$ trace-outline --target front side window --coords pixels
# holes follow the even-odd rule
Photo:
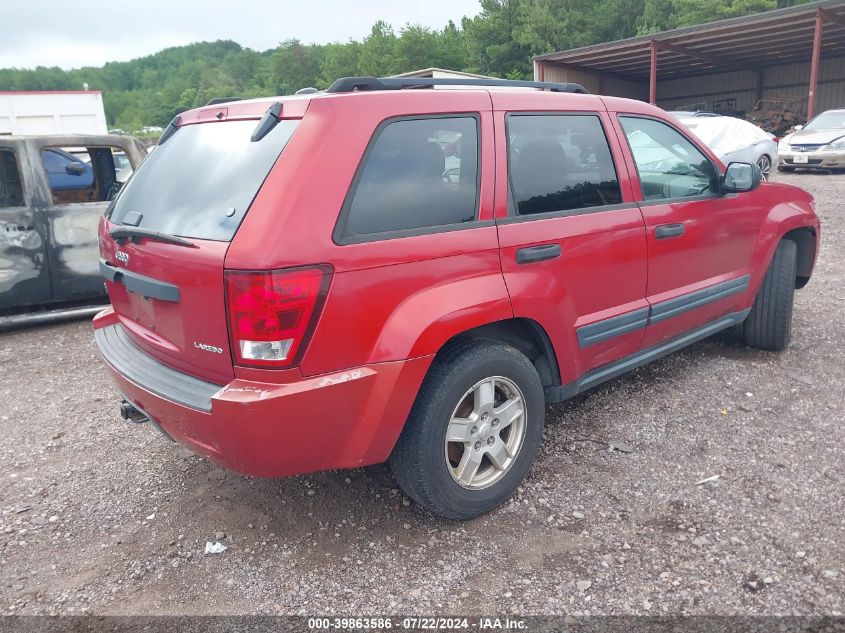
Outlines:
[[[119,183],[125,181],[132,172],[132,168],[124,151],[117,147],[103,146],[93,147],[46,147],[41,150],[42,163],[48,179],[54,204],[101,202],[111,200],[119,187]]]
[[[23,189],[15,153],[7,149],[0,149],[0,208],[7,207],[17,207],[24,206]]]
[[[517,213],[521,215],[573,210],[621,203],[621,194],[618,179],[607,140],[600,121],[596,115],[509,115],[508,120],[508,144],[510,177]]]
[[[619,119],[625,132],[638,171],[644,201],[698,196],[709,193],[714,187],[717,174],[710,160],[685,137],[679,132],[667,124],[651,119],[624,116]]]
[[[478,195],[478,135],[476,118],[466,116],[392,121],[381,128],[364,159],[351,198],[347,202],[346,218],[339,237],[346,242],[367,239],[368,235],[462,224],[475,220]]]

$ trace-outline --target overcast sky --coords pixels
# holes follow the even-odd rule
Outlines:
[[[14,67],[57,66],[68,68],[103,64],[108,61],[124,61],[155,52],[163,48],[201,41],[228,39],[258,50],[270,48],[287,39],[297,38],[306,43],[322,43],[363,38],[377,19],[384,19],[397,30],[406,23],[417,23],[440,29],[452,18],[458,25],[462,16],[478,14],[479,0],[378,1],[374,0],[280,0],[144,0],[140,2],[121,0],[3,0],[3,35],[0,39],[0,68]]]

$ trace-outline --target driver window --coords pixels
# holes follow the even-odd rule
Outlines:
[[[636,164],[640,180],[644,200],[670,199],[704,195],[711,191],[716,180],[716,171],[709,159],[703,154],[685,137],[669,125],[652,119],[632,117],[619,117],[624,130]]]

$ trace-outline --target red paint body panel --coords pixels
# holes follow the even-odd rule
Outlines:
[[[658,344],[727,314],[749,308],[753,302],[778,240],[789,230],[782,230],[773,236],[768,259],[755,261],[752,256],[762,236],[761,231],[778,199],[773,188],[782,187],[781,192],[805,203],[795,207],[793,213],[803,208],[802,214],[810,212],[811,196],[796,188],[764,182],[759,189],[746,193],[708,196],[700,199],[660,202],[648,201],[639,203],[645,224],[648,249],[648,273],[647,298],[650,305],[673,299],[718,283],[760,272],[752,279],[747,292],[737,293],[665,320],[649,324],[642,342],[643,349]],[[658,119],[680,132],[714,163],[721,174],[725,167],[712,151],[693,136],[686,134],[672,117],[658,116],[659,109],[621,99],[604,98],[620,143],[619,148],[630,173],[636,174],[636,166],[617,115],[634,114]],[[671,239],[656,239],[655,227],[665,224],[684,224],[684,235]],[[644,200],[637,179],[633,183],[636,199]],[[818,234],[818,221],[810,225]]]
[[[301,367],[305,376],[353,366],[362,363],[393,361],[436,353],[444,343],[457,334],[486,323],[510,318],[512,314],[507,290],[500,271],[495,226],[470,230],[461,233],[482,233],[476,239],[492,242],[493,248],[427,260],[340,273],[335,276],[327,303]],[[379,247],[375,242],[365,246]]]
[[[466,230],[380,242],[339,247],[333,242],[332,235],[341,207],[369,142],[379,124],[390,118],[429,114],[475,115],[481,119],[481,136],[490,140],[486,145],[482,142],[480,220],[491,219],[495,170],[492,142],[492,121],[490,98],[486,91],[455,91],[444,99],[441,91],[423,90],[410,99],[405,91],[374,93],[363,92],[312,99],[308,111],[284,151],[284,160],[271,172],[243,222],[227,254],[226,267],[234,269],[272,269],[314,263],[331,263],[337,272],[422,260],[475,250],[478,246],[467,241]],[[255,247],[263,244],[275,244],[273,249]]]
[[[417,389],[431,362],[431,356],[412,360],[373,365],[284,384],[234,380],[222,388],[212,399],[212,410],[207,413],[176,404],[158,396],[131,382],[109,366],[110,373],[125,397],[148,414],[173,439],[229,469],[252,476],[278,477],[334,468],[353,468],[386,460],[401,430]],[[107,319],[98,322],[95,326],[108,325]],[[338,415],[338,403],[342,403],[342,415]]]
[[[272,104],[282,101],[283,105],[281,118],[303,118],[311,100],[309,95],[302,96],[292,96],[267,99],[266,98],[228,102],[196,109],[183,113],[179,115],[179,125],[186,125],[203,122],[210,122],[243,119],[259,119]],[[218,113],[222,113],[223,117],[217,117]]]
[[[579,348],[576,338],[576,328],[648,306],[644,296],[646,281],[646,248],[642,221],[637,208],[603,214],[600,221],[595,214],[511,224],[500,228],[502,266],[512,301],[515,316],[533,319],[544,327],[557,353],[562,381],[571,382],[584,372],[635,352],[640,348],[643,332],[635,331],[583,349]],[[530,265],[516,263],[516,250],[524,246],[559,243],[563,252],[560,258]],[[609,228],[612,224],[623,225],[619,228]]]
[[[645,221],[648,247],[648,275],[647,298],[651,305],[748,274],[750,259],[764,210],[752,200],[742,200],[738,195],[687,202],[643,205],[642,210]],[[741,310],[748,306],[743,295],[734,295],[678,315],[670,319],[649,325],[643,343],[646,348],[711,321],[725,314]],[[655,228],[660,224],[684,224],[685,234],[677,238],[660,240],[655,237]]]
[[[796,188],[767,183],[750,193],[664,203],[643,203],[635,166],[616,112],[649,115],[674,126],[673,119],[648,104],[609,97],[529,91],[447,90],[400,90],[283,97],[221,104],[181,114],[181,125],[213,125],[217,120],[258,119],[275,101],[283,101],[282,117],[302,120],[254,200],[231,243],[196,240],[194,249],[144,240],[121,245],[136,272],[180,287],[181,301],[169,304],[128,292],[122,284],[108,284],[114,308],[96,317],[94,328],[120,323],[143,351],[169,367],[220,385],[207,413],[171,402],[109,369],[127,399],[151,415],[174,439],[238,472],[263,476],[280,476],[325,469],[353,467],[387,460],[435,354],[452,338],[475,327],[518,317],[532,320],[544,330],[552,344],[563,383],[573,383],[584,374],[724,314],[750,307],[779,240],[789,230],[806,227],[820,234],[811,196]],[[340,210],[376,128],[391,117],[470,115],[479,119],[480,170],[477,220],[452,230],[340,246],[332,238]],[[508,112],[596,112],[605,128],[622,191],[622,205],[575,214],[526,219],[508,218],[508,169],[505,118]],[[225,270],[265,271],[325,264],[332,266],[332,278],[312,336],[297,366],[278,370],[232,366],[223,279]],[[749,274],[748,290],[666,320],[580,348],[577,330],[708,286]],[[520,265],[515,261],[518,248],[553,243],[562,246],[560,258]],[[106,220],[100,226],[101,257],[119,267]],[[686,232],[679,239],[655,240],[655,226],[682,222]],[[225,351],[215,355],[192,345],[197,340]],[[707,148],[701,148],[721,170],[725,169]]]
[[[141,272],[148,277],[178,286],[180,290],[180,301],[176,303],[153,299],[128,291],[123,284],[105,281],[110,300],[119,315],[120,321],[137,345],[165,364],[208,381],[224,384],[234,377],[229,343],[224,296],[221,290],[223,282],[223,261],[228,244],[224,242],[195,240],[192,248],[146,240],[139,244],[129,241],[119,247],[107,232],[115,226],[103,218],[99,227],[100,255],[107,263],[117,268]],[[221,353],[209,353],[193,346],[196,340],[222,349]],[[131,267],[126,267],[117,260],[115,253],[118,249],[129,256]]]
[[[532,319],[544,327],[557,353],[563,383],[572,382],[585,372],[638,351],[644,331],[637,330],[585,348],[578,347],[576,328],[648,306],[645,296],[647,267],[646,241],[642,215],[633,200],[627,167],[617,160],[622,199],[628,208],[507,223],[507,149],[505,129],[506,109],[525,103],[509,93],[496,93],[493,100],[496,117],[498,163],[500,167],[496,217],[503,220],[499,227],[502,269],[511,297],[514,316]],[[541,112],[568,112],[565,106],[600,115],[612,151],[616,154],[618,142],[598,98],[582,99],[585,95],[573,95],[571,100],[560,100],[560,105],[545,104]],[[516,252],[521,248],[543,244],[560,244],[562,254],[559,258],[526,265],[517,263]],[[587,106],[595,107],[595,111],[585,110]]]

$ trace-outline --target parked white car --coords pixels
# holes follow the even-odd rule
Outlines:
[[[710,148],[719,158],[726,165],[732,162],[756,163],[767,180],[773,166],[778,164],[778,143],[774,136],[748,121],[728,116],[686,116],[680,113],[672,113]]]

